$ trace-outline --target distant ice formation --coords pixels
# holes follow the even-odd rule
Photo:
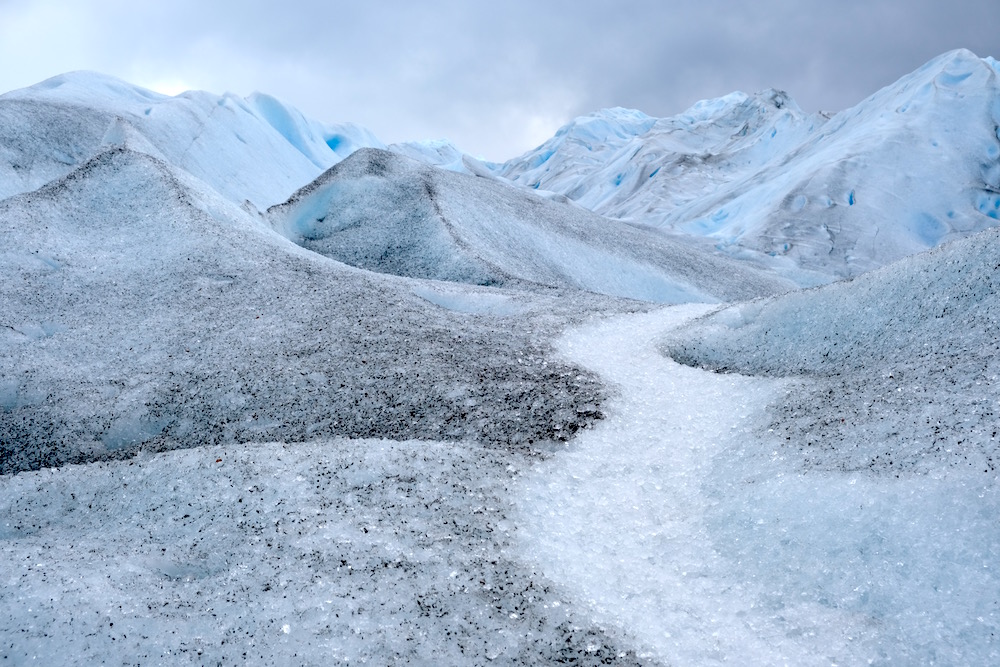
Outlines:
[[[682,114],[664,119],[644,119],[639,113],[610,110],[575,120],[540,147],[506,163],[499,172],[521,185],[559,192],[600,214],[710,239],[718,249],[736,257],[755,256],[805,286],[853,276],[906,256],[997,224],[1000,208],[999,63],[960,49],[943,55],[856,105],[831,117],[803,113],[785,93],[771,90],[752,96],[738,93],[700,102]]]

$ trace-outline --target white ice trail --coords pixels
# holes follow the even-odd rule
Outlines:
[[[688,305],[610,319],[572,331],[559,342],[561,352],[572,361],[600,374],[619,394],[605,407],[609,417],[577,437],[570,449],[539,465],[528,477],[520,495],[520,537],[527,559],[579,601],[589,605],[596,620],[629,634],[646,655],[680,665],[733,664],[857,664],[858,617],[785,594],[779,606],[765,604],[768,584],[718,552],[706,516],[718,500],[703,491],[715,458],[741,446],[746,420],[786,385],[781,381],[716,374],[680,365],[658,353],[657,346],[669,330],[709,309],[703,305]]]

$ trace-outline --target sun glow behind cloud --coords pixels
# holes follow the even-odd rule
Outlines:
[[[189,90],[193,90],[197,87],[181,79],[163,79],[153,78],[145,79],[141,77],[136,77],[134,82],[137,86],[141,86],[154,92],[173,97]]]
[[[180,79],[161,79],[147,80],[137,79],[136,84],[155,92],[170,96],[175,96],[187,91],[195,89],[196,87]]]

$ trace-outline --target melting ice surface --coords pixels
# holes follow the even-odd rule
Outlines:
[[[1000,586],[996,576],[1000,541],[995,519],[999,503],[994,483],[960,473],[903,477],[867,477],[857,473],[803,473],[749,430],[767,402],[788,389],[788,381],[715,374],[679,365],[657,353],[657,344],[667,330],[704,311],[705,306],[680,306],[643,315],[629,315],[577,330],[560,341],[563,354],[617,384],[621,395],[608,406],[609,418],[590,431],[583,432],[570,450],[538,465],[520,490],[520,547],[534,565],[590,607],[597,621],[618,626],[654,658],[678,664],[995,664]]]

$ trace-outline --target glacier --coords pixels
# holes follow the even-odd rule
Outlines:
[[[256,94],[244,99],[232,94],[218,96],[194,90],[171,98],[107,76],[89,72],[76,72],[54,77],[35,86],[0,96],[0,123],[3,151],[0,157],[0,195],[4,196],[32,190],[75,169],[107,147],[120,145],[161,158],[188,172],[238,204],[248,200],[260,208],[282,201],[287,195],[360,146],[382,145],[369,131],[352,124],[327,126],[305,118],[301,113],[266,95]],[[270,169],[260,169],[257,164],[270,163]]]
[[[831,117],[803,113],[785,92],[771,90],[753,95],[739,93],[700,102],[676,117],[635,121],[635,114],[611,109],[573,121],[542,146],[504,164],[500,172],[518,184],[558,192],[603,215],[705,238],[723,253],[762,261],[805,287],[854,276],[903,257],[997,224],[998,206],[997,162],[1000,152],[997,61],[959,49],[942,55],[854,106]],[[605,137],[593,151],[590,136]]]
[[[432,167],[388,151],[361,149],[293,195],[288,202],[267,210],[272,225],[285,237],[321,255],[380,273],[481,285],[532,288],[536,286],[568,288],[659,303],[745,299],[790,290],[795,285],[774,275],[672,240],[651,230],[612,222],[579,208],[522,192],[492,178],[471,178]]]
[[[838,115],[805,113],[785,91],[733,92],[666,119],[616,107],[576,119],[537,149],[503,164],[483,163],[444,140],[385,145],[359,124],[317,122],[269,95],[158,94],[94,72],[69,73],[0,97],[0,649],[11,664],[624,664],[991,664],[998,661],[998,387],[1000,146],[996,60],[950,51]]]

